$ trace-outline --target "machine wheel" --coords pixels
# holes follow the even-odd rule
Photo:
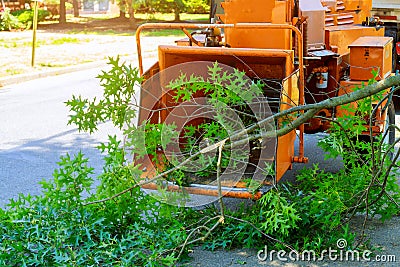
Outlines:
[[[384,143],[388,145],[392,145],[395,141],[395,128],[391,127],[388,126],[394,124],[395,124],[395,109],[393,101],[391,101],[388,105],[387,109],[387,113],[385,125],[385,129],[383,135],[387,130],[388,132],[384,140]],[[391,160],[393,156],[393,152],[390,152],[388,155]]]
[[[385,124],[385,128],[382,134],[383,135],[387,131],[388,131],[382,144],[386,144],[388,146],[392,145],[395,141],[395,128],[391,127],[388,126],[395,123],[395,110],[393,102],[392,101],[388,104],[387,109],[387,114]],[[360,135],[356,138],[353,138],[352,141],[356,143],[357,140],[362,142],[369,143],[371,142],[371,137],[368,135]],[[368,159],[367,158],[370,152],[366,149],[357,149],[357,153],[364,159]],[[347,161],[345,157],[344,160],[344,166],[346,169],[350,169],[354,167],[355,166],[351,166]],[[386,156],[391,160],[393,156],[393,152],[389,152]],[[372,141],[377,144],[378,144],[378,140],[375,136]],[[345,149],[349,151],[350,151],[350,147],[346,147]]]

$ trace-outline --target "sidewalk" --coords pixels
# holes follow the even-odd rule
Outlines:
[[[4,86],[44,77],[72,72],[80,70],[99,67],[107,63],[107,58],[119,56],[125,60],[137,65],[136,41],[134,36],[97,35],[75,34],[69,34],[54,32],[38,32],[38,44],[35,55],[35,67],[31,67],[32,48],[30,44],[32,38],[31,31],[24,32],[0,32],[0,36],[2,52],[9,56],[3,57],[0,63],[0,88]],[[178,37],[142,37],[142,55],[145,57],[156,57],[157,50],[157,46],[161,44],[172,44]]]
[[[89,63],[78,64],[80,65],[69,66],[40,71],[30,73],[26,73],[17,75],[12,75],[4,77],[0,77],[0,90],[2,86],[3,87],[14,84],[28,81],[40,78],[51,76],[59,75],[72,72],[105,66],[107,61],[105,60],[98,61]]]

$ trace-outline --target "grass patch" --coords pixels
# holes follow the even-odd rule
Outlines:
[[[162,13],[146,14],[142,14],[138,13],[134,15],[136,19],[147,20],[155,22],[158,21],[174,21],[175,17],[173,13]],[[202,21],[207,22],[209,19],[209,14],[193,14],[181,13],[179,18],[183,21]]]
[[[0,44],[4,44],[2,43],[7,42],[11,40],[12,39],[14,41],[19,41],[25,39],[21,37],[14,37],[12,38],[0,38]]]
[[[14,48],[18,47],[19,42],[25,39],[23,38],[18,37],[16,38],[0,38],[0,47],[9,48]]]
[[[62,45],[68,43],[74,43],[76,44],[86,42],[90,42],[91,40],[87,38],[85,39],[76,38],[72,37],[64,37],[60,38],[54,38],[43,40],[45,39],[37,39],[36,43],[36,47],[38,47],[46,45]],[[9,48],[27,47],[31,47],[32,45],[32,41],[21,41],[27,39],[19,38],[21,39],[15,38],[16,39],[9,40],[0,40],[0,47]]]
[[[151,30],[146,30],[141,33],[141,36],[153,37],[172,36],[185,36],[185,34],[179,29],[153,29]]]
[[[54,45],[61,45],[67,43],[81,43],[83,41],[87,42],[90,40],[88,39],[83,40],[81,39],[69,37],[61,37],[63,38],[52,39],[49,44]]]
[[[21,74],[25,72],[25,70],[21,69],[9,69],[5,70],[6,75],[16,75]],[[0,77],[2,76],[1,74]]]
[[[41,62],[36,64],[41,67],[63,67],[66,65],[64,64],[60,64],[48,62]]]
[[[24,41],[26,42],[18,43],[17,42],[17,46],[14,47],[31,47],[32,45],[32,41]],[[39,47],[43,45],[46,45],[47,41],[48,40],[44,40],[38,39],[36,41],[36,47]]]
[[[16,41],[11,41],[13,42],[0,42],[2,47],[7,48],[16,48],[18,45]]]
[[[131,36],[135,34],[135,32],[134,31],[130,32],[123,32],[112,30],[81,30],[75,29],[67,32],[67,34],[76,34],[95,35],[103,35],[122,36]]]
[[[117,16],[110,14],[82,14],[81,13],[80,18],[85,19],[88,21],[101,20],[105,20],[114,18]],[[72,17],[66,17],[72,20],[77,19],[73,17],[73,15],[70,16]]]

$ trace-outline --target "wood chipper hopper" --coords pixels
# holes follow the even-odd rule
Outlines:
[[[355,6],[354,1],[316,0],[285,1],[271,0],[228,0],[211,2],[219,4],[211,7],[211,24],[167,23],[153,23],[141,25],[136,33],[140,72],[145,81],[141,90],[141,108],[139,114],[139,123],[148,122],[155,124],[177,124],[177,129],[184,133],[178,139],[184,140],[185,126],[195,127],[205,123],[211,123],[219,114],[202,117],[197,110],[186,103],[184,99],[177,97],[176,89],[168,88],[167,84],[177,79],[184,72],[189,76],[196,75],[217,63],[227,68],[236,69],[245,73],[251,83],[262,83],[263,96],[267,101],[271,115],[305,103],[315,103],[350,92],[355,88],[351,86],[368,82],[369,78],[361,69],[369,67],[381,70],[381,79],[390,74],[390,38],[384,36],[384,30],[379,26],[361,26],[363,19],[370,14],[371,0],[359,0]],[[329,127],[329,120],[324,120],[320,117],[335,118],[336,114],[343,115],[343,111],[338,107],[319,111],[316,117],[279,137],[271,137],[268,141],[262,140],[258,149],[251,145],[244,173],[230,180],[228,171],[223,180],[216,183],[214,177],[196,177],[187,181],[184,185],[175,183],[173,177],[162,185],[171,190],[183,190],[188,193],[211,195],[216,196],[221,185],[223,195],[232,197],[249,198],[261,197],[262,189],[255,193],[249,189],[249,177],[254,178],[267,188],[279,181],[287,170],[296,162],[303,163],[309,161],[304,155],[304,132],[326,131]],[[158,50],[158,61],[146,71],[143,70],[142,48],[140,33],[148,29],[181,29],[187,38],[176,41],[176,45],[159,45]],[[157,153],[139,160],[143,169],[143,177],[150,178],[172,167],[168,164],[176,159],[163,148],[159,146]],[[376,44],[369,45],[372,49],[364,47],[368,41],[356,40],[366,36],[384,45],[383,49],[384,59],[378,60],[365,58],[365,51],[375,51]],[[374,135],[381,134],[387,120],[387,109],[381,109],[375,121],[377,127],[373,127]],[[291,121],[287,116],[285,122],[281,118],[273,122],[277,132]],[[202,97],[205,104],[211,91],[200,90],[196,96]],[[144,188],[155,189],[161,184],[149,183]],[[298,152],[295,156],[295,140],[298,136]],[[267,164],[273,172],[261,171]],[[199,143],[208,141],[199,137]],[[252,169],[250,165],[257,166],[250,175]],[[389,118],[394,119],[392,110]],[[256,118],[261,122],[264,118]],[[214,150],[214,156],[218,153]]]
[[[272,114],[300,104],[304,103],[303,72],[302,47],[302,37],[300,31],[290,23],[291,17],[291,9],[290,2],[272,1],[263,2],[262,9],[258,8],[258,1],[250,1],[253,21],[263,18],[260,23],[250,21],[245,23],[240,21],[241,7],[245,1],[234,1],[225,3],[224,24],[185,24],[179,23],[145,24],[139,27],[136,34],[138,49],[140,71],[146,81],[141,92],[141,108],[139,118],[139,123],[145,122],[160,123],[175,123],[181,126],[186,123],[192,126],[205,121],[199,114],[186,114],[186,118],[172,114],[179,103],[172,101],[174,95],[173,91],[165,89],[167,83],[177,78],[183,70],[191,75],[203,67],[208,68],[216,62],[224,66],[228,66],[243,71],[251,81],[260,81],[267,85],[263,90],[264,97],[270,100],[269,107]],[[274,137],[269,142],[263,159],[261,159],[263,152],[252,152],[258,155],[249,155],[257,165],[261,160],[268,160],[274,171],[264,175],[263,183],[270,186],[278,181],[287,170],[291,168],[293,162],[302,162],[307,161],[303,153],[303,130],[301,126],[298,134],[300,138],[299,145],[299,155],[295,155],[295,147],[296,131],[294,130],[281,137]],[[158,62],[145,72],[143,71],[140,32],[145,29],[181,29],[187,35],[186,39],[178,40],[176,45],[159,45],[158,50]],[[261,193],[250,192],[247,188],[249,175],[233,179],[225,177],[222,182],[223,195],[242,198],[259,197]],[[218,187],[208,178],[198,178],[183,188],[186,192],[195,194],[218,195]],[[142,175],[148,178],[154,177],[157,172],[164,171],[168,163],[160,163],[160,158],[168,160],[168,157],[154,157],[150,156],[140,160],[145,171]],[[167,185],[170,190],[179,190],[178,186],[171,182]],[[143,186],[153,190],[158,186],[155,182]],[[293,49],[293,41],[297,42],[297,51]],[[245,173],[252,169],[248,165]],[[160,147],[159,154],[165,154]],[[275,12],[283,12],[278,17]],[[189,29],[198,35],[189,33]],[[276,122],[275,127],[281,127]]]

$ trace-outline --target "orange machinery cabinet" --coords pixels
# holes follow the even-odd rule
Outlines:
[[[377,80],[384,79],[390,75],[392,71],[392,55],[393,37],[364,36],[359,38],[349,45],[350,51],[350,80],[368,80],[373,78],[372,70],[379,70]]]
[[[269,0],[232,0],[220,2],[225,14],[216,14],[225,24],[248,23],[262,23],[285,24],[291,24],[292,20],[292,10],[291,1]],[[225,28],[225,41],[233,48],[259,48],[292,50],[292,34],[290,30],[286,29],[235,29]]]
[[[379,36],[383,37],[385,33],[384,28],[367,27],[356,25],[342,25],[336,26],[326,27],[325,32],[325,43],[327,48],[336,52],[341,55],[345,54],[350,52],[349,45],[362,36]]]
[[[368,85],[368,81],[355,81],[343,80],[345,81],[340,81],[340,86],[338,92],[338,96],[340,96],[351,93],[357,88],[361,88],[364,86]],[[336,109],[336,117],[353,116],[352,112],[348,111],[344,106],[337,106]],[[356,102],[348,103],[348,107],[355,110],[357,108],[357,104]]]
[[[356,81],[346,80],[344,81],[340,81],[340,86],[338,92],[338,96],[344,95],[352,92],[357,89],[362,90],[363,87],[368,85],[368,81]],[[383,112],[383,108],[386,104],[388,100],[385,100],[378,109],[375,116],[374,120],[374,124],[372,127],[373,135],[378,134],[383,132],[385,124],[387,113]],[[336,117],[347,117],[352,118],[353,114],[353,110],[357,110],[357,102],[353,102],[343,106],[336,106]],[[373,101],[371,105],[377,105],[379,101]],[[388,92],[389,90],[385,91]]]

